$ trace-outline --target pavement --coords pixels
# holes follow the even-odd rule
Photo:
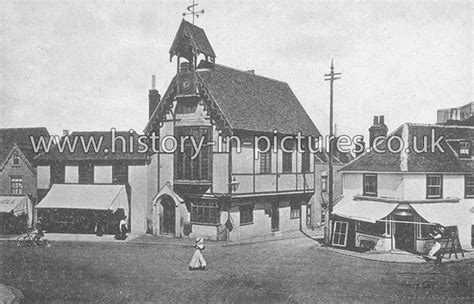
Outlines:
[[[303,231],[296,230],[285,232],[280,232],[278,234],[233,241],[218,241],[206,240],[206,246],[210,247],[223,246],[221,247],[247,245],[252,244],[270,242],[293,239],[300,239],[307,238],[313,240],[316,248],[338,254],[369,260],[394,263],[427,263],[420,255],[402,251],[382,252],[373,251],[361,252],[357,252],[345,249],[321,245],[319,241],[323,238],[324,234],[321,229],[312,230],[306,229]],[[129,234],[126,240],[115,240],[113,235],[106,235],[99,237],[93,234],[74,234],[46,233],[45,238],[50,242],[78,242],[101,243],[149,244],[165,246],[172,246],[189,247],[194,245],[194,239],[188,238],[177,238],[170,236],[159,236],[144,234]],[[446,253],[442,262],[452,262],[470,259],[474,259],[474,250],[464,252],[464,256],[459,252],[456,257],[453,253],[450,258]],[[0,236],[0,241],[16,241],[17,236],[4,236]]]

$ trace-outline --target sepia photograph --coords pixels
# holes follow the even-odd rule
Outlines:
[[[0,8],[0,297],[0,304],[46,303],[474,303],[474,2],[467,0],[256,0],[2,0]]]

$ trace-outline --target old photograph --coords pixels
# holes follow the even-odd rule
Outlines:
[[[0,11],[0,303],[468,303],[474,303],[474,2],[467,0],[299,0],[143,0],[3,0]]]

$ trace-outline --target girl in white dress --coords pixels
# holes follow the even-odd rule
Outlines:
[[[196,249],[193,255],[189,266],[189,270],[204,270],[207,265],[207,264],[201,252],[205,249],[205,247],[203,243],[203,239],[200,237],[198,237],[195,242],[194,248]]]

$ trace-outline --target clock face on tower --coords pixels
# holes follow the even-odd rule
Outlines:
[[[191,85],[191,82],[188,80],[186,80],[182,82],[182,87],[183,91],[188,91]]]

